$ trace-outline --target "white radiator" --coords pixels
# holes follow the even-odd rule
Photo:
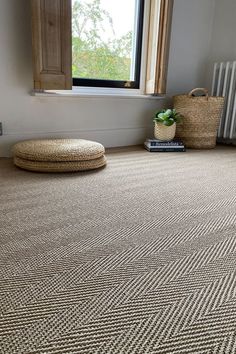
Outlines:
[[[236,61],[231,62],[222,62],[214,64],[214,70],[212,86],[212,96],[225,96],[225,104],[218,132],[218,141],[233,142],[236,138]]]

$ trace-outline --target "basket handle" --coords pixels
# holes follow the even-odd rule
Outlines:
[[[203,91],[205,94],[207,101],[209,97],[209,93],[207,89],[205,88],[196,88],[192,90],[191,90],[188,95],[188,96],[192,97],[193,94],[197,91]]]

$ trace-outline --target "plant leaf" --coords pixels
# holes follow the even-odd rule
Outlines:
[[[159,111],[161,110],[155,112],[155,117],[158,117],[159,114],[164,113],[164,110]]]
[[[163,124],[166,126],[170,126],[174,124],[174,119],[172,118],[169,119],[164,121]]]
[[[172,110],[171,109],[167,109],[165,112],[165,115],[169,117],[172,115]]]
[[[164,121],[164,119],[162,118],[158,118],[160,117],[156,118],[155,117],[154,122],[156,122],[163,123]]]
[[[165,119],[165,113],[162,112],[158,114],[158,118]]]
[[[171,125],[175,123],[173,122],[180,123],[183,117],[180,113],[175,110],[177,109],[172,109],[168,108],[170,109],[164,109],[160,111],[156,111],[153,121],[156,122],[162,123],[167,126],[171,126]],[[167,123],[164,123],[165,122]]]

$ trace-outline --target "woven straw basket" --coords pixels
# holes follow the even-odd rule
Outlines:
[[[154,134],[155,138],[162,141],[170,141],[174,139],[176,131],[176,123],[175,123],[170,126],[166,126],[161,123],[156,123],[155,121]]]
[[[179,113],[183,115],[183,122],[177,126],[177,137],[181,138],[188,148],[205,149],[215,148],[216,142],[217,131],[224,103],[224,97],[215,97],[209,96],[208,91],[204,88],[196,88],[187,94],[174,96],[174,107]],[[196,97],[192,95],[197,91],[203,91],[205,95]]]

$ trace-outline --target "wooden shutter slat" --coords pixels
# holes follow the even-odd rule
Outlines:
[[[171,28],[173,5],[174,0],[151,0],[149,28],[148,50],[146,84],[146,93],[151,94],[165,94],[166,92],[167,71],[168,65],[170,40]]]
[[[31,0],[32,16],[32,30],[33,52],[34,74],[34,89],[55,89],[59,90],[72,89],[72,47],[71,42],[72,38],[71,29],[71,0]]]

